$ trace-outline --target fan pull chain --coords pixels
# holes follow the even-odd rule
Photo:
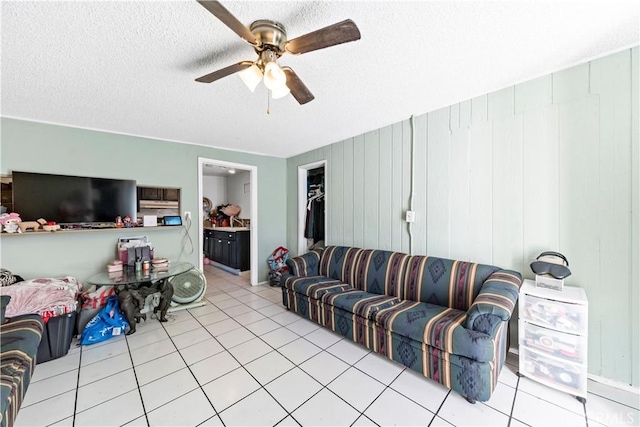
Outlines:
[[[267,90],[267,114],[270,114],[270,103],[269,90]]]

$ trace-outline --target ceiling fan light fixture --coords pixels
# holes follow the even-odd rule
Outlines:
[[[280,87],[278,87],[272,90],[272,98],[274,99],[278,99],[282,98],[286,96],[290,93],[290,90],[286,84],[284,84]]]
[[[229,174],[235,174],[236,172],[236,170],[232,168],[229,168],[228,171]]]
[[[275,62],[268,62],[265,67],[264,76],[264,83],[267,88],[271,90],[278,89],[286,85],[286,76],[284,72],[280,66]]]
[[[249,67],[239,73],[240,77],[244,83],[249,89],[253,93],[263,77],[262,72],[258,66],[254,63]]]

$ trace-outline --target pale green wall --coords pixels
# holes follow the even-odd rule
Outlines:
[[[198,196],[198,156],[258,166],[258,251],[259,281],[267,280],[266,259],[275,248],[285,243],[285,216],[280,212],[287,196],[281,190],[285,181],[286,160],[282,159],[157,140],[2,118],[0,173],[7,174],[14,170],[111,178],[134,179],[141,185],[176,187],[182,188],[181,199],[182,211],[191,211],[195,215],[202,206]],[[28,278],[46,275],[70,274],[84,280],[94,273],[103,270],[106,263],[114,257],[117,238],[124,234],[147,234],[155,246],[156,254],[173,259],[181,259],[198,265],[198,248],[191,254],[181,253],[185,240],[184,231],[163,229],[154,231],[138,230],[134,232],[110,231],[21,236],[2,236],[0,242],[0,266]],[[198,224],[193,224],[189,234],[194,245],[197,246]]]
[[[626,51],[416,117],[415,196],[414,253],[446,257],[492,264],[521,271],[527,279],[533,276],[528,265],[542,250],[559,250],[569,257],[573,274],[566,282],[586,288],[590,302],[589,337],[589,373],[639,387],[639,318],[639,243],[638,186],[640,150],[638,146],[638,48]],[[296,251],[297,166],[326,158],[327,162],[328,243],[409,252],[409,236],[403,216],[409,205],[411,166],[411,127],[407,120],[288,159],[287,246]],[[517,344],[517,318],[512,318],[512,346]]]

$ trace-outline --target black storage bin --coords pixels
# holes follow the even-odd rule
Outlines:
[[[36,361],[37,364],[49,361],[66,355],[70,348],[76,321],[76,312],[71,313],[50,318],[44,328],[41,341],[38,349]]]

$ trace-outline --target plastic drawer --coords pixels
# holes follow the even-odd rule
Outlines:
[[[544,355],[526,348],[521,348],[520,351],[524,353],[521,356],[520,373],[548,386],[576,396],[586,397],[587,387],[587,372],[586,367],[580,365]]]
[[[584,305],[565,302],[561,302],[537,297],[524,293],[520,302],[522,305],[520,312],[520,318],[535,324],[560,331],[566,332],[574,334],[586,335],[588,323],[588,306]]]
[[[76,312],[58,316],[49,319],[44,326],[42,337],[37,354],[36,362],[37,364],[49,361],[66,355],[70,348],[74,330],[76,317]]]
[[[538,326],[524,321],[519,321],[519,340],[520,348],[527,348],[535,350],[546,355],[553,356],[571,362],[581,364],[585,364],[587,359],[587,338],[584,336],[566,333]]]

